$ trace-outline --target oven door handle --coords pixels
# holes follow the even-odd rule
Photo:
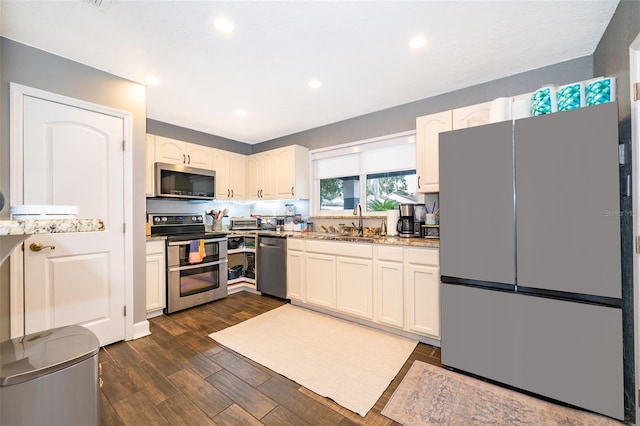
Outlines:
[[[168,268],[169,272],[179,271],[184,270],[188,270],[200,268],[205,267],[218,265],[227,263],[227,259],[226,259],[215,262],[200,263],[186,266],[171,266]]]
[[[168,243],[169,246],[173,246],[188,245],[191,243],[191,239],[187,241],[173,241]],[[225,242],[227,238],[220,238],[218,239],[204,239],[204,244],[211,243],[218,243]]]

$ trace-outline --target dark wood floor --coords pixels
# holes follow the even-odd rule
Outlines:
[[[333,425],[349,425],[353,424],[382,425],[398,424],[379,414],[415,359],[440,366],[440,349],[420,343],[371,411],[364,418],[339,406],[329,399],[321,397],[292,381],[218,344],[207,335],[238,323],[282,305],[282,301],[241,291],[222,300],[165,316],[150,319],[151,335],[134,341],[116,343],[102,348],[100,352],[104,383],[101,394],[102,425],[109,425]]]

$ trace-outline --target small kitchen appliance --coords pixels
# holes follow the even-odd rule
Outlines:
[[[400,204],[399,209],[399,218],[397,224],[397,229],[399,236],[404,237],[412,237],[414,234],[414,204]]]
[[[414,236],[421,237],[421,226],[425,224],[426,208],[425,204],[414,204],[414,216],[413,214],[414,221],[413,230],[414,228]]]
[[[182,165],[178,165],[159,162],[155,164],[155,196],[172,198],[185,199],[213,200],[215,196],[215,171],[190,167]]]
[[[239,217],[232,217],[230,223],[231,221],[231,230],[261,230],[261,219],[252,217],[251,218]]]

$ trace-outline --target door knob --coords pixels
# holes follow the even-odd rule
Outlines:
[[[38,252],[46,248],[49,248],[53,250],[55,249],[55,246],[51,245],[44,246],[42,243],[38,242],[33,242],[35,243],[31,243],[29,247],[31,251]]]

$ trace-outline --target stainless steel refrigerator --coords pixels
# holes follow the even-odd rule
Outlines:
[[[442,363],[448,366],[618,419],[624,419],[623,350],[617,104],[611,103],[547,115],[447,132],[440,135],[440,193],[441,329]]]

